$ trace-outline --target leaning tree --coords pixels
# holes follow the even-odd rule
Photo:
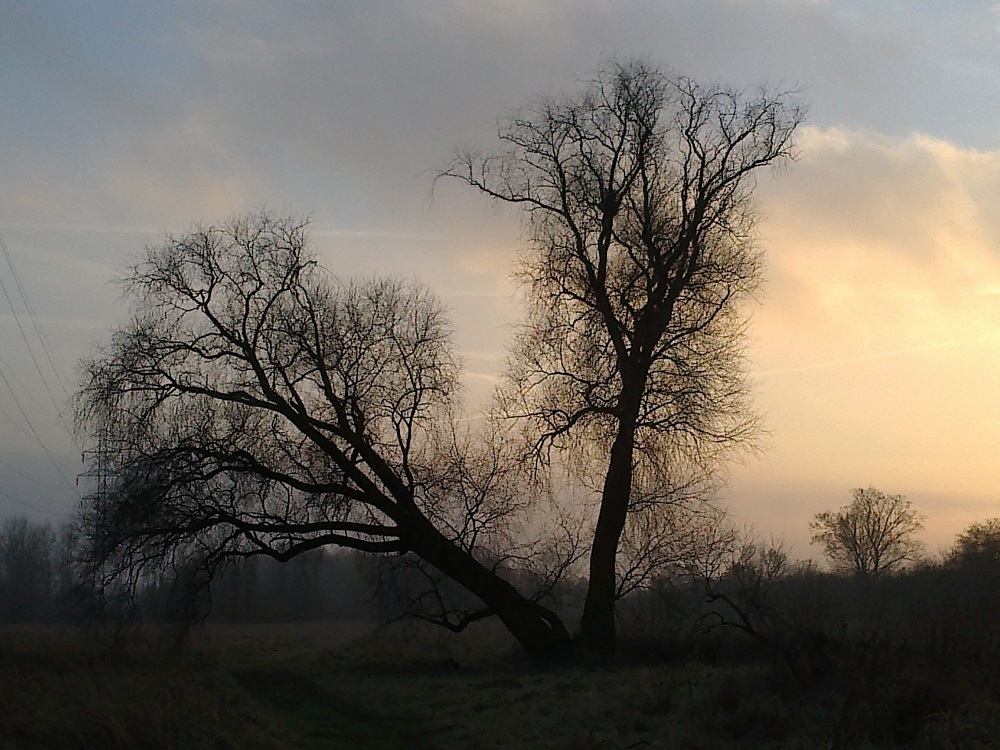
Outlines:
[[[757,287],[761,262],[753,243],[754,221],[751,198],[758,172],[793,157],[793,134],[804,112],[788,95],[762,90],[746,93],[665,73],[642,60],[609,62],[578,92],[543,99],[503,121],[498,135],[506,148],[496,153],[460,152],[443,175],[464,181],[492,198],[524,208],[528,241],[519,269],[529,310],[515,343],[501,396],[505,414],[519,418],[532,436],[534,457],[546,460],[554,448],[574,466],[597,460],[599,505],[590,556],[589,585],[580,631],[581,642],[596,650],[612,649],[615,637],[614,603],[620,586],[619,548],[629,522],[640,513],[657,513],[693,489],[692,478],[709,478],[720,450],[751,441],[756,423],[747,405],[740,352],[744,323],[740,305]]]
[[[566,648],[570,638],[559,617],[510,583],[505,562],[531,555],[518,547],[510,521],[524,506],[501,437],[471,442],[453,418],[459,365],[453,351],[450,326],[442,305],[421,286],[390,280],[346,281],[324,273],[307,247],[305,222],[264,212],[167,238],[125,273],[122,285],[133,303],[132,319],[86,362],[77,404],[78,423],[93,445],[97,489],[83,501],[80,524],[87,545],[89,572],[96,585],[135,587],[173,572],[202,587],[230,560],[263,555],[283,561],[318,547],[336,546],[375,554],[414,555],[474,595],[478,606],[461,612],[442,600],[435,620],[454,629],[495,614],[529,652],[543,656]]]

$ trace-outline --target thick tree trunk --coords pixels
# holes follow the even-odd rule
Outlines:
[[[626,521],[632,482],[634,444],[638,409],[641,397],[622,398],[624,415],[619,425],[618,433],[612,447],[603,489],[600,509],[591,551],[589,585],[577,641],[584,648],[595,653],[606,654],[614,651],[616,636],[615,614],[616,594],[616,563],[619,543]]]
[[[571,637],[558,615],[536,602],[526,598],[510,583],[483,565],[470,554],[451,542],[426,520],[422,518],[413,522],[408,540],[417,554],[479,598],[486,606],[492,610],[518,642],[531,656],[541,659],[559,658],[567,653],[571,646]]]

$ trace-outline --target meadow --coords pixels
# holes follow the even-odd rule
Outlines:
[[[842,654],[831,643],[819,649],[837,655],[822,673],[803,680],[746,634],[723,629],[690,640],[626,637],[615,659],[540,665],[527,660],[501,629],[487,622],[458,636],[416,621],[381,625],[335,623],[211,624],[198,627],[181,650],[167,648],[164,636],[150,630],[113,645],[88,632],[62,626],[5,627],[0,637],[0,748],[503,748],[524,747],[578,749],[599,748],[1000,748],[1000,702],[982,679],[954,672],[929,671],[886,643],[854,644]]]

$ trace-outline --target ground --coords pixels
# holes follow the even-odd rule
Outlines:
[[[164,650],[156,637],[112,651],[70,628],[7,628],[0,635],[0,748],[515,748],[786,748],[881,747],[875,743],[850,744],[821,713],[830,706],[818,700],[796,701],[790,677],[774,666],[751,661],[712,665],[712,659],[683,659],[635,650],[613,662],[541,666],[525,659],[505,633],[487,624],[459,637],[415,622],[378,627],[339,623],[252,626],[214,625],[199,628],[181,652]],[[991,747],[990,738],[937,745],[932,739],[888,746],[939,747]]]

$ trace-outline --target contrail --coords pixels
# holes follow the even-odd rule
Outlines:
[[[54,223],[40,224],[28,223],[16,224],[6,224],[6,229],[16,232],[42,232],[103,234],[162,235],[164,229],[151,226],[104,224],[80,224],[66,223],[62,224]]]
[[[337,238],[381,239],[398,240],[438,240],[444,237],[443,232],[435,231],[381,230],[371,229],[316,228],[315,228],[309,232],[313,237]]]
[[[781,374],[789,374],[823,369],[906,354],[958,346],[971,343],[967,341],[953,341],[891,350],[861,356],[811,364],[794,367],[751,372],[750,377],[758,377]]]

